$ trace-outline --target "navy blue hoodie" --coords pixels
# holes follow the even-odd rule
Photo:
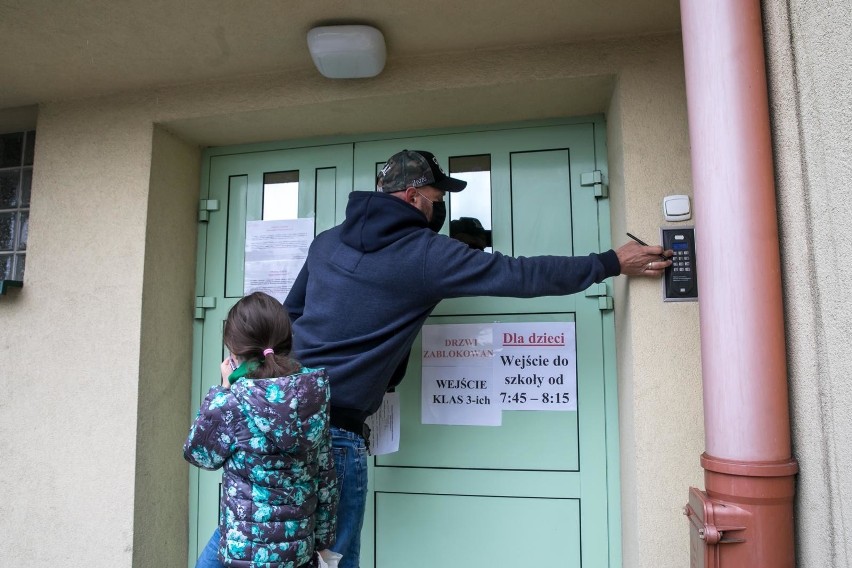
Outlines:
[[[377,410],[396,370],[404,365],[413,342],[427,317],[442,299],[471,296],[530,297],[573,294],[621,271],[614,250],[582,257],[541,256],[516,258],[476,250],[461,242],[430,231],[425,214],[403,200],[386,193],[361,191],[350,193],[345,222],[315,237],[305,264],[285,302],[293,323],[294,353],[303,366],[326,368],[330,380],[332,413],[361,421]]]

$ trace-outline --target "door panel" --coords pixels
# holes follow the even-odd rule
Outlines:
[[[398,453],[375,458],[370,480],[375,497],[365,523],[362,565],[384,567],[390,558],[408,558],[407,551],[417,550],[415,566],[524,566],[544,563],[559,549],[558,566],[607,566],[608,557],[603,325],[597,299],[578,295],[529,299],[479,297],[445,300],[437,308],[426,324],[575,321],[577,336],[578,411],[572,412],[504,411],[500,427],[421,424],[421,354],[419,340],[414,346],[408,374],[399,388],[401,403],[401,448]],[[594,129],[590,123],[549,128],[521,129],[355,143],[355,180],[368,181],[387,157],[404,148],[433,151],[443,166],[463,157],[488,155],[490,168],[492,250],[514,256],[587,254],[600,251],[597,201],[592,192],[580,187],[580,173],[595,170]],[[547,546],[538,538],[529,535],[530,541],[544,544],[532,553],[510,532],[541,514],[549,515],[545,526],[560,525],[558,546]],[[524,551],[523,560],[510,560],[501,542]],[[452,194],[448,194],[448,217],[456,220]],[[461,532],[442,530],[458,521]],[[570,503],[577,517],[563,510]],[[375,557],[368,557],[375,542]]]
[[[510,159],[512,194],[512,231],[514,256],[553,255],[571,254],[572,232],[570,170],[569,150],[551,150],[549,151],[512,153]]]
[[[315,233],[330,228],[337,223],[337,202],[343,202],[351,190],[352,168],[352,144],[224,155],[210,158],[208,199],[219,201],[219,210],[210,212],[206,233],[205,254],[199,261],[200,270],[204,271],[203,296],[213,299],[215,307],[205,310],[203,323],[194,349],[193,408],[197,409],[210,387],[220,382],[219,366],[226,354],[222,342],[224,321],[230,308],[243,296],[246,221],[263,219],[265,175],[279,172],[297,172],[292,176],[298,179],[296,191],[298,217],[315,217]],[[190,518],[191,544],[189,566],[194,566],[197,556],[205,546],[218,522],[219,488],[222,471],[210,472],[193,468],[191,475],[192,502],[197,506]]]
[[[245,238],[246,234],[246,222],[228,222],[227,226],[225,288],[224,296],[233,298],[242,296],[244,287],[243,276]],[[226,208],[228,220],[241,219],[248,219],[247,213],[248,199],[248,175],[238,175],[228,177],[228,190],[226,198]],[[256,189],[253,193],[259,193]]]
[[[378,566],[405,566],[409,568],[463,567],[472,568],[554,566],[579,566],[580,503],[578,499],[555,499],[500,497],[483,497],[471,495],[434,495],[378,492],[376,496],[377,522],[376,554]],[[416,515],[400,518],[396,513],[401,510],[416,511]],[[396,543],[402,541],[408,543],[403,556]],[[419,536],[415,539],[411,538],[412,533]],[[478,543],[489,543],[486,547]]]
[[[223,294],[221,281],[224,274],[225,297],[242,297],[243,291],[245,231],[245,222],[262,219],[264,192],[264,175],[273,172],[298,172],[298,217],[315,219],[315,233],[330,228],[343,219],[336,217],[338,200],[345,203],[346,196],[351,190],[352,162],[352,144],[343,144],[316,148],[305,148],[211,157],[209,199],[218,200],[221,210],[210,213],[207,236],[208,262],[205,280],[205,296],[218,296]],[[222,250],[228,251],[223,258]]]

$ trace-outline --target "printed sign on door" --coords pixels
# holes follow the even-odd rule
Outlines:
[[[527,322],[521,323],[425,325],[422,335],[422,372],[421,419],[423,424],[488,425],[501,425],[503,410],[573,411],[577,409],[576,392],[576,356],[575,327],[573,322]]]

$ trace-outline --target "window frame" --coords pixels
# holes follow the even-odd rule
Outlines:
[[[35,138],[35,130],[25,130],[0,134],[6,140],[20,135],[20,158],[17,164],[12,164],[0,162],[0,172],[13,172],[17,174],[18,179],[13,207],[0,206],[0,213],[11,213],[16,222],[12,234],[12,245],[10,250],[0,252],[0,258],[11,257],[11,263],[10,272],[0,279],[0,295],[5,295],[9,288],[19,288],[23,287],[26,252],[26,239],[21,239],[23,229],[22,216],[26,215],[28,220],[31,204],[33,159]],[[29,178],[29,199],[24,203],[25,187],[25,178]],[[5,143],[0,148],[5,153]],[[19,268],[19,262],[25,263]],[[17,151],[11,147],[11,152]]]

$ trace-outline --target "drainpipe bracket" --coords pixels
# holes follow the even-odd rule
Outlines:
[[[734,505],[723,503],[710,497],[704,492],[694,487],[690,487],[688,504],[684,508],[684,513],[690,522],[693,539],[703,540],[704,545],[731,544],[745,542],[745,537],[738,535],[731,535],[732,532],[745,531],[750,512]]]

